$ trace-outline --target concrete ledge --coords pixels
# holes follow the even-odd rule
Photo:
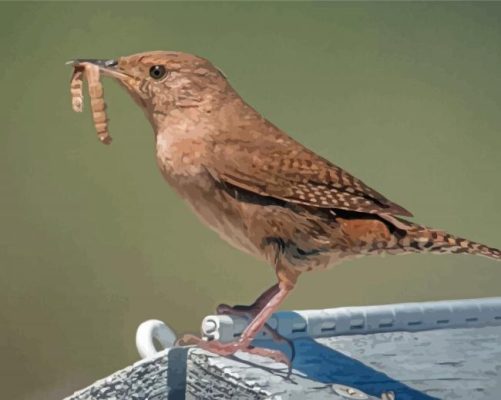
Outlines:
[[[349,398],[372,399],[380,399],[355,391],[351,392],[363,397],[346,397],[337,393],[342,393],[343,385],[320,384],[305,377],[296,371],[291,378],[286,378],[286,370],[280,365],[258,357],[249,358],[243,355],[241,360],[222,358],[196,348],[173,348],[162,352],[153,358],[142,360],[135,364],[117,372],[66,398],[68,400],[153,399],[179,400],[184,399],[240,399],[244,400],[251,399],[326,399],[340,400]]]
[[[377,332],[316,338],[304,337],[293,340],[296,353],[293,375],[287,380],[284,366],[267,359],[242,353],[230,358],[219,357],[196,348],[174,348],[165,350],[113,374],[70,396],[66,400],[109,399],[292,399],[391,399],[387,392],[394,392],[396,400],[463,399],[473,400],[501,398],[501,324],[496,324],[497,308],[493,299],[468,300],[467,314],[459,314],[457,319],[477,324],[473,327],[452,327],[444,322],[439,323],[439,327],[430,330]],[[449,315],[451,321],[455,320],[454,310],[462,309],[452,306],[443,308],[445,302],[439,302],[442,310]],[[275,348],[277,344],[260,339],[254,344]],[[406,309],[394,304],[401,309],[396,315],[395,323],[399,323],[399,317]],[[430,303],[425,307],[418,307],[419,313],[430,309]],[[484,326],[477,325],[481,320],[490,322]],[[432,313],[430,321],[436,321],[436,315]],[[370,310],[363,315],[371,315]]]

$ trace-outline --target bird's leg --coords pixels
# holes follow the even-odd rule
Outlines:
[[[226,304],[221,304],[217,306],[216,310],[217,314],[222,315],[235,315],[247,317],[251,317],[252,318],[256,316],[279,290],[279,284],[275,284],[264,292],[255,300],[253,304],[249,305],[240,305],[230,306]]]
[[[257,348],[251,347],[251,342],[263,327],[268,319],[284,300],[292,288],[285,285],[279,284],[279,290],[253,319],[243,332],[238,341],[229,343],[222,343],[218,341],[203,341],[199,342],[198,346],[211,352],[224,356],[232,355],[238,350],[271,358],[277,361],[290,365],[289,359],[280,351],[262,348]]]
[[[251,346],[252,341],[259,332],[264,326],[269,318],[278,308],[295,285],[299,273],[285,268],[277,267],[278,286],[278,290],[261,309],[243,332],[238,341],[229,343],[222,343],[219,341],[206,341],[198,339],[198,347],[222,356],[228,356],[233,354],[238,351],[242,351],[270,358],[276,361],[286,364],[289,368],[289,373],[291,365],[290,361],[285,354],[280,351],[264,348],[255,348]],[[195,339],[191,336],[191,340]]]
[[[233,315],[247,318],[251,320],[255,318],[257,315],[271,299],[275,295],[279,292],[279,285],[275,284],[264,292],[256,299],[252,305],[242,305],[230,306],[226,304],[221,304],[217,306],[216,311],[217,315]],[[198,344],[201,339],[195,335],[189,334],[185,334],[175,343],[178,345],[183,345]]]
[[[243,317],[251,320],[257,316],[257,315],[265,306],[269,302],[273,296],[277,294],[279,290],[279,284],[275,284],[264,292],[250,305],[240,305],[230,306],[226,304],[219,304],[216,310],[218,315],[229,315]],[[293,360],[295,355],[295,349],[291,340],[281,335],[267,323],[266,323],[263,328],[265,332],[269,334],[273,341],[277,343],[285,343],[291,348],[291,360]]]

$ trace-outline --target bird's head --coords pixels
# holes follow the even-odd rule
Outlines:
[[[143,109],[151,120],[158,116],[167,114],[175,108],[201,108],[210,113],[231,89],[223,73],[209,61],[203,58],[186,53],[166,51],[153,51],[121,57],[115,60],[80,59],[72,61],[73,66],[83,62],[89,62],[99,66],[101,74],[114,78],[126,89],[133,98]]]

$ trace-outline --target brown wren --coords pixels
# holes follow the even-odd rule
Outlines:
[[[501,251],[438,230],[425,227],[403,219],[413,215],[347,172],[303,146],[267,120],[242,99],[219,69],[206,59],[181,52],[153,51],[122,57],[116,60],[84,60],[99,66],[100,72],[117,80],[144,111],[154,130],[158,165],[167,182],[190,206],[203,222],[230,244],[270,264],[276,273],[277,283],[264,292],[251,306],[233,308],[222,304],[218,310],[225,313],[244,312],[253,319],[236,342],[197,341],[200,347],[221,355],[229,355],[239,350],[262,355],[287,363],[288,359],[279,351],[251,347],[252,340],[294,287],[301,273],[332,267],[342,261],[370,255],[420,253],[465,253],[485,256],[497,260],[501,259]]]

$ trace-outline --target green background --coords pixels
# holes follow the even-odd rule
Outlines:
[[[155,165],[152,130],[142,113],[115,82],[104,81],[114,143],[109,148],[98,143],[87,104],[83,116],[70,111],[69,83],[70,69],[63,62],[76,57],[110,58],[148,50],[180,50],[205,56],[219,66],[246,100],[285,131],[415,213],[417,221],[492,245],[501,246],[500,182],[501,152],[501,3],[102,3],[0,4],[0,184],[0,379],[3,398],[58,399],[138,359],[134,343],[135,329],[141,321],[154,317],[168,322],[177,332],[196,331],[203,316],[212,312],[218,302],[249,303],[274,280],[270,268],[234,250],[201,225],[163,181]],[[284,307],[296,309],[501,295],[501,266],[487,259],[459,256],[417,256],[372,258],[349,262],[328,272],[305,274]]]

